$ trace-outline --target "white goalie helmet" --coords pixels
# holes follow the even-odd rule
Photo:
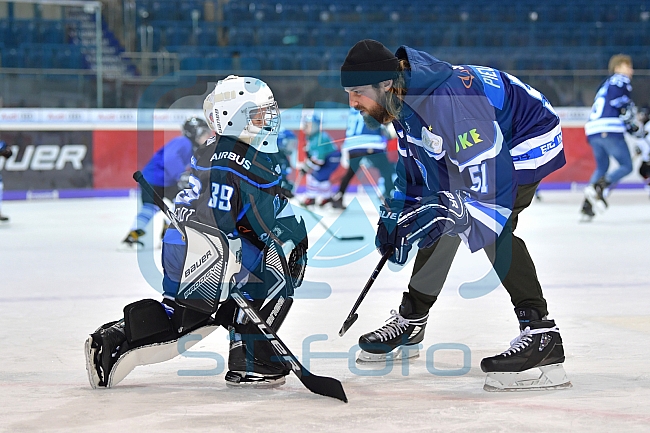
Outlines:
[[[280,125],[280,113],[272,92],[266,83],[256,78],[231,75],[216,84],[215,88],[206,98],[203,106],[206,120],[211,129],[220,135],[235,137],[264,153],[278,153],[277,141]]]

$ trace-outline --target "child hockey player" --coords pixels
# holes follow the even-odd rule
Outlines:
[[[200,147],[192,158],[188,188],[180,192],[175,200],[175,214],[187,231],[187,236],[172,226],[166,232],[163,243],[162,260],[164,272],[162,302],[148,299],[126,305],[123,319],[102,325],[86,342],[87,371],[92,388],[114,386],[136,366],[165,361],[172,358],[221,325],[229,330],[230,344],[226,385],[267,387],[283,384],[290,369],[276,357],[270,343],[228,296],[229,284],[235,284],[257,309],[262,320],[277,331],[292,304],[293,289],[300,285],[306,264],[307,238],[304,223],[298,222],[286,200],[280,193],[280,169],[272,155],[278,151],[276,143],[280,120],[278,106],[269,87],[259,79],[231,75],[219,82],[205,100],[204,111],[209,125],[217,134]],[[226,248],[198,252],[191,242],[202,237]],[[201,235],[186,229],[198,226],[209,226]],[[210,237],[217,230],[225,236]],[[205,262],[213,266],[204,271]],[[180,284],[189,278],[191,284]]]

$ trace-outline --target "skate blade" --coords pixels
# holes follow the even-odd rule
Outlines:
[[[491,372],[487,374],[486,380],[483,389],[489,392],[518,391],[537,390],[550,390],[571,388],[572,384],[568,379],[562,364],[560,363],[539,367],[541,374],[534,369],[527,370],[523,372]]]
[[[275,388],[283,385],[287,382],[285,376],[282,376],[274,378],[270,378],[258,376],[252,376],[245,374],[242,378],[241,374],[227,374],[225,379],[227,387],[235,389],[264,389]]]
[[[362,349],[355,363],[362,364],[375,364],[375,363],[395,361],[403,359],[415,359],[419,357],[419,348],[420,344],[417,345],[407,346],[407,350],[402,350],[403,346],[398,347],[394,351],[387,353],[382,353],[378,354],[367,352]]]
[[[97,389],[101,381],[99,376],[95,368],[94,362],[95,354],[97,349],[92,348],[92,344],[93,340],[90,336],[86,341],[84,347],[85,356],[86,364],[86,368],[90,385],[93,389]]]
[[[590,222],[592,221],[594,216],[589,215],[585,214],[581,214],[580,222]]]

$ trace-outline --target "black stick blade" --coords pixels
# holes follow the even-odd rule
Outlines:
[[[312,392],[320,395],[335,398],[344,402],[347,404],[348,400],[342,385],[340,381],[330,377],[324,377],[311,374],[307,374],[299,376],[299,378],[303,385]]]
[[[346,319],[343,324],[339,332],[339,336],[343,336],[347,331],[355,322],[358,318],[358,314],[356,313]]]
[[[334,239],[341,241],[360,241],[364,240],[364,236],[344,236],[342,237],[334,237]]]

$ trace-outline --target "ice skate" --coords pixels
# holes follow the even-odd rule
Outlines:
[[[591,204],[586,198],[581,209],[581,221],[584,222],[590,222],[593,218],[595,215],[595,213]]]
[[[283,364],[273,361],[260,350],[256,351],[255,356],[246,348],[246,342],[242,340],[242,336],[231,327],[230,330],[230,345],[228,363],[229,370],[225,376],[226,385],[230,387],[245,388],[270,388],[283,385],[286,381],[285,376],[290,373]]]
[[[142,238],[146,233],[141,229],[137,229],[131,231],[121,243],[118,250],[123,251],[136,251],[144,248],[145,246]]]
[[[422,315],[413,314],[413,303],[410,295],[405,292],[398,312],[394,310],[391,311],[391,318],[388,319],[388,323],[375,331],[363,335],[358,339],[361,350],[356,362],[361,364],[366,363],[382,362],[388,359],[406,359],[419,357],[419,347],[424,337],[425,328],[429,313]]]
[[[310,197],[305,199],[300,204],[304,207],[313,206],[316,202],[317,201],[313,198]]]
[[[338,192],[332,196],[331,203],[332,208],[334,209],[338,209],[345,210],[346,208],[342,201],[343,196],[344,195],[339,192]]]
[[[605,198],[605,190],[609,187],[610,183],[603,178],[601,178],[594,184],[587,186],[584,191],[585,197],[587,201],[589,201],[593,208],[596,213],[602,213],[608,208],[608,204]]]
[[[568,388],[572,386],[565,373],[563,363],[565,359],[561,337],[558,328],[553,320],[540,319],[536,310],[528,308],[516,308],[520,322],[521,334],[512,341],[508,350],[496,356],[485,358],[481,361],[481,370],[487,373],[484,390],[489,391],[510,391],[555,389]]]
[[[4,215],[0,214],[0,223],[8,222],[9,221],[9,217],[8,217]]]
[[[319,203],[319,207],[322,207],[329,203],[332,203],[333,200],[332,197],[325,197],[327,198],[322,198]]]
[[[121,345],[125,342],[126,338],[124,331],[124,321],[108,323],[99,328],[86,340],[85,345],[86,368],[90,385],[94,389],[107,386],[109,374],[118,358],[118,353]]]

